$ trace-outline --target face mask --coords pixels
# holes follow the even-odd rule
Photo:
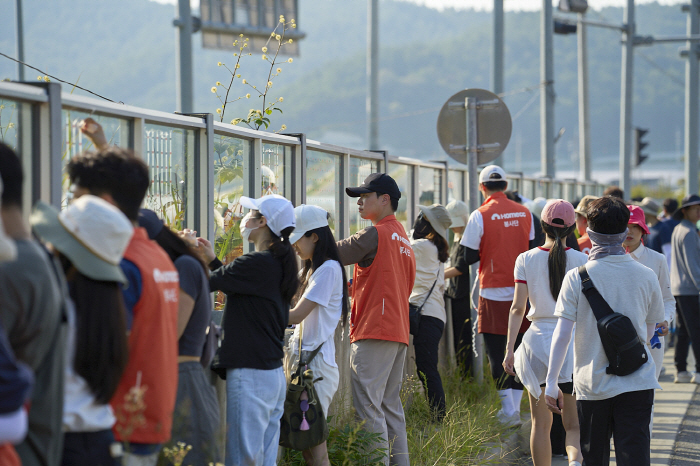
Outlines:
[[[250,228],[246,226],[249,220],[253,219],[252,212],[253,211],[249,211],[242,219],[240,223],[240,232],[241,236],[245,243],[249,243],[249,238],[252,231],[257,229],[260,227]]]

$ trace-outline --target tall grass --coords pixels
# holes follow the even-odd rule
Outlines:
[[[440,466],[485,465],[501,461],[500,455],[492,458],[489,453],[495,445],[500,445],[500,440],[506,429],[497,422],[495,414],[500,407],[498,395],[490,377],[485,377],[482,385],[463,379],[458,370],[448,370],[441,373],[447,400],[447,414],[442,423],[432,423],[430,408],[419,381],[414,377],[407,378],[404,382],[401,395],[404,406],[411,466]],[[362,455],[362,449],[373,443],[372,433],[369,438],[353,420],[352,407],[331,419],[331,432],[328,442],[329,457],[332,465],[360,465],[379,464],[375,458],[382,453],[376,451]],[[300,452],[288,451],[279,466],[301,466],[305,464]]]

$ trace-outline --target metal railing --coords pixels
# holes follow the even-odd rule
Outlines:
[[[89,148],[89,142],[78,130],[79,121],[89,116],[101,123],[111,143],[131,149],[144,158],[151,170],[151,186],[145,203],[160,213],[172,226],[193,228],[213,242],[225,235],[242,213],[237,201],[241,195],[256,197],[272,192],[284,195],[296,205],[307,202],[320,205],[330,212],[334,232],[338,238],[346,237],[366,225],[344,193],[345,187],[358,185],[372,171],[388,171],[398,182],[402,195],[397,217],[409,229],[418,204],[446,203],[453,199],[466,200],[466,167],[451,163],[437,163],[336,146],[306,139],[304,135],[284,135],[252,130],[218,122],[210,114],[182,115],[144,109],[61,92],[60,85],[55,83],[22,83],[0,82],[0,138],[18,151],[24,162],[26,208],[41,198],[57,206],[65,203],[69,191],[63,169],[70,158]],[[586,194],[601,194],[604,187],[596,183],[526,177],[521,174],[509,174],[510,187],[527,197],[562,197],[571,200]]]

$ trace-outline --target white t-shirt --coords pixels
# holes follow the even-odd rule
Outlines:
[[[421,239],[415,240],[411,238],[411,245],[412,245],[416,262],[416,275],[413,289],[409,298],[410,303],[419,306],[426,302],[421,313],[423,315],[437,318],[444,323],[446,320],[446,314],[444,300],[444,289],[445,285],[444,272],[444,264],[438,260],[438,251],[436,246],[428,239]],[[435,282],[435,286],[426,301],[426,296]]]
[[[484,233],[483,218],[480,210],[476,210],[471,213],[464,233],[460,242],[460,244],[471,249],[476,250],[480,250],[481,239]],[[479,295],[486,299],[497,301],[512,301],[514,297],[514,287],[503,287],[499,288],[480,288]],[[534,222],[534,217],[531,222],[531,227],[529,237],[530,242],[535,239]]]
[[[322,344],[320,352],[325,362],[333,367],[338,367],[335,360],[335,352],[334,335],[342,313],[343,285],[343,279],[341,265],[337,261],[327,260],[313,272],[302,297],[318,304],[303,321],[302,351],[312,351]],[[296,326],[294,333],[290,341],[290,348],[298,355],[298,341],[301,324]]]
[[[549,270],[548,266],[549,250],[541,247],[537,247],[519,255],[515,262],[514,277],[516,283],[523,283],[527,284],[530,306],[531,306],[526,318],[530,320],[545,318],[550,319],[556,319],[554,314],[556,302],[552,295],[549,284]],[[587,262],[588,256],[585,254],[570,248],[566,248],[566,271],[577,268]]]
[[[655,366],[648,347],[646,346],[648,361],[633,373],[623,377],[607,374],[606,369],[609,364],[597,328],[597,321],[582,290],[581,281],[578,271],[574,269],[569,271],[565,277],[556,305],[555,316],[567,319],[576,323],[574,334],[574,374],[573,379],[578,400],[599,400],[608,399],[627,392],[661,388],[656,379]],[[594,285],[613,310],[629,317],[642,341],[647,341],[647,324],[654,324],[664,319],[664,305],[658,278],[652,270],[637,262],[630,255],[614,255],[587,262],[587,270]]]

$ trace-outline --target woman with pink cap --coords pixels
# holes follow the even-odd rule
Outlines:
[[[546,237],[544,245],[518,255],[515,266],[515,294],[510,313],[506,354],[503,363],[506,373],[518,377],[529,392],[532,423],[530,443],[534,466],[550,466],[552,457],[550,435],[552,415],[544,401],[544,395],[551,343],[557,319],[554,314],[556,302],[564,277],[568,271],[586,263],[587,255],[565,246],[566,238],[574,231],[576,220],[574,208],[568,201],[558,199],[547,202],[541,213],[541,224]],[[579,442],[579,426],[572,381],[573,367],[573,352],[570,346],[558,381],[564,395],[563,423],[566,431],[566,450],[570,466],[579,466],[582,459]],[[524,335],[518,350],[514,352],[516,338],[527,308],[528,298],[530,306],[527,318],[531,321],[531,325]]]
[[[629,205],[630,215],[627,237],[623,243],[627,252],[632,258],[654,271],[658,277],[661,288],[664,305],[664,321],[656,325],[658,340],[652,338],[652,344],[651,354],[656,366],[656,375],[657,381],[663,365],[664,349],[664,338],[668,333],[669,323],[673,321],[675,316],[676,303],[670,287],[670,276],[665,256],[645,246],[644,241],[649,232],[645,219],[644,211],[638,206]],[[682,377],[686,378],[685,382],[690,381],[690,374],[681,372],[676,377],[676,381]],[[653,409],[650,427],[653,423]]]

